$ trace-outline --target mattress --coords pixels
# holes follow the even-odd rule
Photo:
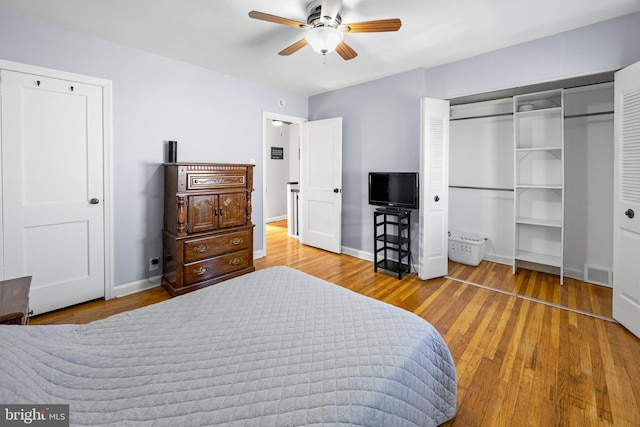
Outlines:
[[[84,325],[0,326],[0,404],[69,404],[71,425],[116,426],[195,426],[199,425],[252,426],[333,425],[386,426],[428,426],[441,424],[454,416],[456,405],[456,370],[447,346],[433,326],[414,314],[287,267],[271,267],[169,300]]]

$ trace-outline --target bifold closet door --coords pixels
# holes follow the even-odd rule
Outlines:
[[[419,231],[419,277],[423,280],[448,275],[448,229],[449,177],[449,101],[429,98],[422,98],[422,132],[420,168],[420,208]]]
[[[640,338],[640,254],[640,61],[616,73],[615,78],[615,107],[614,130],[615,163],[614,194],[614,249],[613,298],[613,317]]]

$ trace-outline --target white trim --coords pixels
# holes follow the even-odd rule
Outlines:
[[[587,282],[585,280],[584,271],[577,270],[573,269],[565,268],[564,267],[563,272],[564,277],[568,277],[574,279]]]
[[[265,250],[255,250],[254,253],[254,259],[257,259],[265,257],[266,255],[264,251]]]
[[[262,121],[263,125],[263,129],[262,133],[263,137],[262,175],[262,186],[261,190],[262,198],[262,220],[263,240],[262,238],[263,247],[255,250],[254,252],[261,252],[262,256],[266,256],[267,252],[266,233],[266,224],[268,221],[266,217],[266,192],[265,192],[267,176],[267,169],[266,167],[268,159],[267,122],[269,120],[279,120],[299,125],[309,120],[306,118],[298,117],[263,111],[263,117]]]
[[[287,219],[287,215],[281,215],[281,216],[266,218],[265,220],[267,223],[281,221],[281,220],[285,220]]]
[[[104,80],[102,85],[103,89],[103,138],[104,143],[103,160],[104,210],[104,263],[105,301],[114,297],[114,265],[113,261],[114,257],[114,252],[113,243],[114,239],[112,223],[113,215],[113,199],[114,199],[112,182],[113,172],[113,146],[112,142],[113,128],[113,102],[112,81]]]
[[[344,254],[372,262],[374,261],[374,258],[372,253],[348,247],[342,246],[341,250]]]
[[[160,286],[161,275],[152,277],[148,279],[140,280],[122,285],[114,287],[114,293],[113,298],[118,298],[155,288]]]
[[[485,252],[484,259],[488,261],[494,262],[500,264],[508,265],[509,266],[513,266],[513,257],[488,253]]]
[[[368,252],[348,247],[342,246],[342,253],[351,256],[368,261],[374,263],[374,258],[373,253]],[[417,273],[418,269],[418,265],[411,261],[411,268],[410,273]],[[413,259],[413,252],[412,257]]]
[[[101,87],[103,96],[103,153],[104,217],[104,289],[105,299],[112,299],[115,295],[113,279],[114,275],[113,250],[113,229],[112,225],[113,209],[112,161],[113,157],[112,143],[113,129],[113,101],[112,82],[109,80],[47,68],[4,60],[0,59],[0,69],[16,72],[40,75],[57,79],[68,80]],[[3,253],[0,252],[0,271],[4,277]],[[1,223],[2,201],[0,196],[0,221]],[[0,239],[4,240],[4,236],[0,235]]]

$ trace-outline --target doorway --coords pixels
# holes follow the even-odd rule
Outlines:
[[[290,195],[286,183],[293,182],[299,182],[300,161],[299,154],[301,124],[308,120],[304,118],[267,112],[263,112],[263,119],[263,210],[262,222],[263,226],[263,246],[258,256],[267,256],[267,244],[266,233],[267,223],[284,219],[289,220],[287,212],[287,202]]]

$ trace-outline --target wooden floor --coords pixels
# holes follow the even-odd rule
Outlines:
[[[267,257],[255,261],[257,269],[278,265],[287,265],[368,296],[373,297],[413,312],[430,322],[438,329],[451,350],[458,372],[458,408],[456,416],[446,426],[640,426],[640,340],[613,321],[558,307],[563,306],[605,317],[611,316],[611,290],[569,279],[560,287],[557,277],[524,270],[513,276],[510,267],[483,261],[477,269],[451,262],[449,278],[420,281],[414,273],[400,279],[389,273],[374,273],[371,262],[345,255],[338,255],[300,245],[298,240],[286,237],[286,223],[272,223],[267,228]],[[33,318],[31,324],[86,322],[169,298],[158,288],[115,300],[93,302]],[[483,287],[469,283],[480,283]]]
[[[450,262],[449,267],[449,277],[481,285],[507,293],[544,302],[611,319],[612,315],[612,288],[586,283],[582,281],[565,277],[561,286],[559,282],[559,276],[522,269],[515,276],[512,272],[512,266],[488,262],[482,262],[480,266],[476,267]]]

